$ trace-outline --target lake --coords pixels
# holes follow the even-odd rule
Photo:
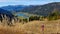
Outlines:
[[[23,16],[24,18],[28,18],[28,16],[22,13],[16,15],[19,16]]]

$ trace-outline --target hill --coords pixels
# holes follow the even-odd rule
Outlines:
[[[60,11],[60,2],[52,2],[54,3],[50,3],[43,5],[37,5],[33,6],[33,5],[25,8],[22,10],[20,11],[22,12],[26,12],[31,14],[35,14],[44,16],[48,16],[50,14],[55,10],[53,9],[58,9],[59,13]]]
[[[1,7],[2,9],[12,12],[19,12],[17,11],[21,10],[25,7],[27,6],[19,5],[8,5],[10,6],[5,6]]]
[[[45,34],[57,34],[57,32],[60,33],[60,29],[59,25],[57,25],[60,21],[60,20],[56,20],[52,21],[32,21],[26,24],[23,24],[23,25],[19,23],[18,23],[14,26],[11,27],[5,26],[0,25],[0,34],[43,34],[44,31],[44,33]],[[42,30],[42,26],[41,28],[42,24],[44,24],[44,30],[43,32]]]
[[[35,14],[44,16],[48,16],[50,14],[56,9],[58,9],[59,13],[60,11],[60,2],[52,2],[54,3],[50,3],[42,5],[31,5],[27,6],[21,5],[9,6],[0,7],[3,9],[14,13],[15,12],[22,12],[31,14]]]
[[[12,18],[13,16],[14,15],[10,12],[6,10],[0,8],[0,17],[2,15],[6,15],[8,17]]]
[[[0,8],[0,25],[1,23],[4,24],[9,24],[13,21],[11,20],[14,19],[14,15],[10,12],[6,10]]]

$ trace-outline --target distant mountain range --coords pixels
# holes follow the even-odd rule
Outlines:
[[[22,10],[20,11],[25,12],[35,14],[44,16],[48,16],[50,14],[56,9],[58,9],[59,13],[60,11],[60,2],[55,2],[53,3],[49,3],[44,5],[40,5],[32,6],[33,7],[30,6],[26,8],[25,8]]]
[[[2,9],[12,12],[19,12],[17,11],[21,10],[27,6],[19,5],[12,6],[14,5],[8,5],[10,6],[5,6],[1,7]]]
[[[45,16],[47,16],[55,10],[53,9],[58,9],[60,13],[60,2],[52,2],[54,3],[50,3],[43,5],[34,5],[26,6],[20,5],[12,6],[8,6],[0,7],[3,9],[11,12],[12,11],[19,12],[23,12],[27,13],[40,15]]]

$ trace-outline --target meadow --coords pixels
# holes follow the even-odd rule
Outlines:
[[[4,26],[0,24],[0,34],[55,34],[60,33],[60,20],[47,21],[41,21],[35,20],[37,21],[32,21],[24,24],[20,23],[16,23],[15,26],[10,26],[4,25]],[[44,27],[44,31],[42,31],[42,27],[41,27],[43,23]]]

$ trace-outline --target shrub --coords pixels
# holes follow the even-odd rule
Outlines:
[[[48,16],[48,20],[57,20],[59,16],[59,12],[57,11],[54,12]]]
[[[40,17],[38,16],[30,16],[29,19],[29,21],[38,20],[39,20]]]
[[[43,21],[45,17],[41,16],[40,17],[40,21]]]
[[[26,18],[22,20],[25,22],[28,22],[28,19]]]

